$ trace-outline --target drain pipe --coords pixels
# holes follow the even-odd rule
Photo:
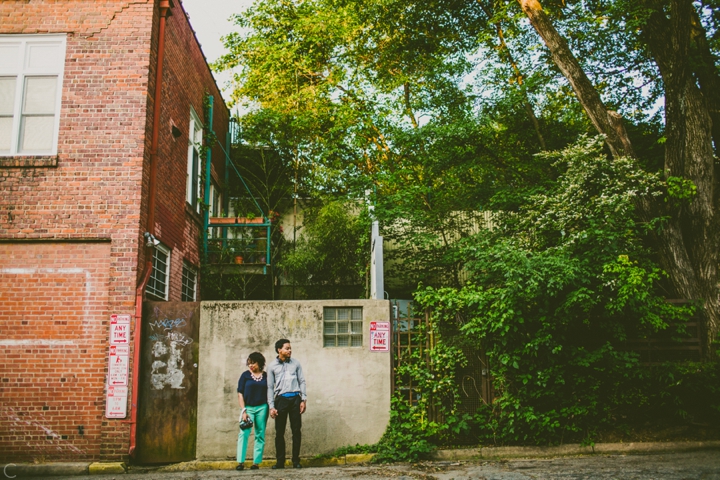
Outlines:
[[[153,121],[150,154],[150,171],[148,201],[148,215],[147,226],[150,240],[154,234],[157,164],[160,122],[162,81],[165,41],[165,34],[166,18],[171,15],[171,0],[159,0],[159,35],[153,111]],[[153,246],[151,241],[147,243],[151,246],[146,246],[146,258],[150,258],[145,262],[145,272],[136,292],[136,304],[133,349],[132,396],[131,404],[130,437],[129,456],[134,457],[136,446],[139,375],[142,323],[143,296],[152,271],[152,260]]]

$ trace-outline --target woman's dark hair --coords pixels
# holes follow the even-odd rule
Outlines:
[[[260,370],[263,370],[265,365],[265,358],[261,353],[257,352],[252,352],[249,356],[247,360],[248,365],[252,363],[257,363]]]
[[[290,340],[286,339],[280,339],[275,343],[275,347],[276,353],[279,352],[280,348],[281,350],[285,344],[291,343]]]

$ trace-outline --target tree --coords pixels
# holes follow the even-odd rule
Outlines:
[[[302,297],[312,299],[343,298],[356,298],[362,296],[367,270],[367,254],[369,243],[369,217],[358,206],[346,201],[331,201],[314,208],[310,207],[304,213],[304,227],[296,242],[287,244],[283,256],[280,266],[286,276],[301,292]]]
[[[450,210],[514,209],[528,192],[549,186],[559,173],[532,155],[542,150],[563,148],[580,134],[593,130],[604,135],[611,158],[634,157],[647,172],[662,170],[666,185],[665,197],[638,199],[638,210],[646,222],[661,216],[666,222],[655,232],[653,247],[670,277],[674,295],[703,303],[705,316],[704,348],[708,356],[720,322],[718,291],[718,229],[715,155],[720,141],[720,80],[717,57],[720,46],[715,34],[720,26],[718,0],[571,0],[548,0],[544,10],[538,0],[420,0],[411,3],[394,0],[356,2],[347,0],[263,0],[237,21],[246,31],[227,37],[228,54],[217,66],[238,69],[236,96],[257,107],[246,119],[274,117],[281,128],[271,133],[296,162],[306,167],[303,183],[312,191],[359,197],[368,188],[375,190],[379,204],[391,205],[387,215],[406,216],[423,235],[440,223],[434,220]],[[447,169],[445,151],[462,152]],[[454,183],[463,196],[452,197],[452,187],[442,191],[446,173],[448,186]],[[452,173],[465,171],[465,178],[455,183]],[[537,49],[537,31],[548,50]],[[448,142],[438,148],[432,141]],[[432,234],[442,237],[442,228]],[[656,106],[664,98],[664,109]]]
[[[637,41],[643,45],[660,72],[665,102],[665,163],[663,169],[670,195],[686,201],[653,202],[649,197],[638,200],[644,218],[663,215],[668,220],[655,237],[663,267],[669,272],[675,291],[684,298],[700,301],[704,308],[705,325],[703,339],[706,355],[710,355],[711,345],[717,334],[720,323],[720,298],[718,294],[718,255],[720,249],[716,158],[712,147],[720,148],[720,111],[716,108],[720,103],[720,77],[716,55],[711,49],[697,9],[690,0],[649,0],[638,2],[608,2],[607,13],[639,30]],[[549,49],[554,62],[571,84],[576,95],[598,132],[604,135],[614,158],[636,155],[620,115],[605,106],[597,89],[590,81],[569,47],[537,0],[519,0],[522,9]],[[712,3],[700,3],[701,9],[713,7]]]

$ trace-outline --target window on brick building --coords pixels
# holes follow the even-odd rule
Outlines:
[[[184,262],[182,276],[182,284],[181,301],[195,302],[197,297],[196,291],[197,281],[197,270],[188,263]]]
[[[202,124],[198,116],[191,107],[190,114],[189,137],[187,167],[186,190],[186,200],[196,212],[200,213],[200,204],[199,200],[201,189],[201,156],[203,136]]]
[[[324,347],[362,347],[363,338],[362,325],[362,307],[325,307],[323,310],[323,329]]]
[[[146,290],[147,294],[151,297],[158,300],[168,300],[168,291],[170,268],[170,250],[161,243],[154,248],[153,259],[153,269]]]
[[[220,189],[214,181],[211,181],[210,194],[209,196],[210,200],[210,204],[209,209],[211,217],[219,217],[223,214],[222,203],[222,194]],[[217,238],[221,237],[222,231],[221,227],[210,228],[210,238]]]
[[[0,35],[0,156],[31,155],[53,155],[57,153],[57,148],[62,79],[64,70],[66,41],[66,35]]]

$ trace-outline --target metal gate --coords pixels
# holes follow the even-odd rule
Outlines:
[[[417,361],[429,362],[428,350],[435,346],[435,339],[432,333],[424,333],[429,331],[428,326],[430,312],[413,312],[412,303],[393,300],[393,331],[392,355],[393,365],[392,389],[406,399],[409,404],[416,404],[422,392],[418,391],[411,378],[406,376],[399,376],[397,367],[408,362]],[[483,403],[488,404],[492,402],[493,392],[490,370],[487,358],[482,348],[475,348],[463,347],[462,350],[468,361],[467,366],[460,369],[456,372],[456,381],[459,385],[461,398],[458,407],[460,413],[474,414]],[[432,421],[440,422],[444,420],[436,408],[431,408],[427,417]],[[414,352],[419,355],[413,356]]]
[[[187,461],[195,459],[197,421],[199,322],[200,302],[145,302],[143,310],[143,320],[140,370],[136,461],[141,464],[151,464]]]

